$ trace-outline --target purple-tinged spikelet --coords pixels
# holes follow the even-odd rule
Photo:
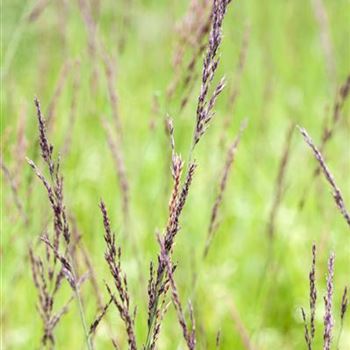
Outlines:
[[[308,350],[312,350],[312,344],[308,325],[304,308],[301,308],[301,310],[304,326],[304,336],[308,349]]]
[[[195,128],[190,151],[189,161],[184,182],[180,190],[180,181],[183,164],[180,157],[176,154],[174,149],[173,128],[172,123],[168,124],[168,130],[170,135],[172,148],[172,173],[174,181],[173,189],[169,203],[169,212],[168,221],[162,239],[164,245],[163,254],[160,252],[158,256],[158,265],[154,277],[152,268],[148,287],[149,301],[148,330],[146,340],[144,346],[144,350],[154,349],[156,340],[159,334],[160,325],[159,321],[164,309],[164,297],[162,303],[160,298],[165,296],[170,283],[166,265],[164,258],[164,253],[170,260],[175,238],[180,229],[179,220],[183,209],[186,202],[196,166],[196,163],[192,161],[192,153],[196,144],[198,143],[213,115],[213,108],[217,97],[221,92],[224,86],[223,80],[221,80],[210,97],[208,99],[208,92],[219,62],[217,56],[217,52],[222,39],[221,31],[222,23],[227,6],[230,0],[214,0],[211,19],[212,23],[207,52],[203,63],[201,91],[198,99]]]
[[[344,290],[341,303],[341,314],[340,312],[341,322],[345,321],[344,320],[345,316],[348,306],[349,302],[348,297],[348,288],[346,287],[345,286]]]
[[[113,301],[113,297],[111,297],[109,301],[105,304],[101,311],[92,323],[91,323],[89,331],[89,334],[93,334],[95,333],[98,326],[106,314],[109,307]]]
[[[64,278],[68,281],[75,295],[78,305],[80,316],[86,339],[87,349],[92,350],[92,346],[86,325],[85,317],[79,292],[79,286],[85,280],[84,276],[79,278],[75,271],[71,253],[74,249],[75,244],[71,244],[71,235],[63,195],[63,178],[60,173],[60,160],[53,160],[53,147],[48,140],[45,122],[38,99],[34,101],[37,113],[39,134],[39,143],[42,157],[48,168],[50,176],[48,181],[32,160],[27,158],[27,161],[43,184],[47,192],[47,196],[51,207],[53,218],[53,236],[51,237],[45,232],[41,237],[41,241],[45,242],[46,250],[46,264],[43,263],[40,257],[36,258],[31,250],[30,253],[30,258],[32,265],[34,283],[38,290],[39,298],[39,312],[43,322],[44,332],[42,339],[42,345],[46,346],[48,342],[51,347],[54,343],[53,330],[61,318],[68,310],[68,304],[57,314],[53,314],[53,310],[54,298],[61,285]],[[64,254],[60,253],[61,247],[59,246],[63,236],[65,244]],[[61,268],[56,272],[56,261],[60,262]],[[52,251],[54,259],[49,259]]]
[[[174,268],[167,252],[162,238],[158,235],[158,241],[161,250],[160,257],[161,260],[166,269],[172,296],[172,300],[177,314],[178,320],[182,330],[185,341],[189,350],[194,350],[196,346],[195,329],[195,321],[194,321],[192,305],[190,303],[190,317],[192,326],[190,330],[187,326],[182,306],[177,288],[174,277]]]
[[[333,196],[336,204],[339,210],[343,216],[350,228],[350,217],[349,213],[346,208],[341,191],[336,184],[334,178],[329,169],[321,153],[315,145],[311,138],[307,132],[304,128],[298,127],[305,141],[313,151],[314,155],[318,162],[323,172],[326,179],[332,188],[333,192]]]
[[[324,332],[323,336],[324,340],[324,344],[323,349],[326,350],[331,350],[332,334],[334,323],[332,312],[333,287],[334,268],[334,264],[335,256],[333,252],[329,258],[328,265],[327,290],[326,295],[324,298],[325,307],[324,320]]]
[[[42,113],[40,103],[39,101],[36,97],[34,101],[37,112],[38,123],[39,133],[39,141],[41,152],[42,157],[49,167],[50,174],[53,175],[54,171],[54,166],[52,158],[53,147],[49,142],[47,137],[46,124],[44,117]]]
[[[316,278],[316,246],[314,243],[312,246],[312,266],[311,270],[309,274],[310,296],[310,331],[311,341],[312,341],[315,335],[315,325],[316,303],[317,299]]]
[[[311,269],[309,275],[309,295],[310,317],[310,323],[308,324],[304,308],[301,308],[301,311],[304,324],[304,331],[305,329],[304,335],[308,350],[312,350],[312,346],[313,340],[315,336],[315,323],[316,303],[317,299],[316,278],[316,247],[315,242],[312,246],[312,262]]]
[[[326,146],[331,139],[338,124],[339,123],[344,105],[350,94],[350,75],[348,75],[345,82],[340,86],[337,96],[334,103],[331,121],[330,122],[330,126],[326,119],[322,133],[322,137],[321,142],[319,149],[321,153],[325,150]],[[299,207],[301,208],[303,207],[310,189],[311,187],[309,183],[303,192],[303,195],[299,203]],[[321,173],[322,167],[316,167],[313,173],[312,181],[314,181],[318,176]]]
[[[209,42],[207,52],[203,62],[202,81],[200,92],[198,99],[196,115],[196,123],[192,148],[198,143],[201,137],[205,132],[214,114],[213,109],[217,98],[222,91],[225,85],[225,80],[221,79],[211,96],[212,97],[208,97],[210,87],[219,63],[219,58],[217,57],[218,51],[222,38],[222,24],[226,10],[230,0],[214,0],[212,11],[212,25],[209,37]]]
[[[110,288],[106,283],[106,287],[110,297],[118,310],[121,318],[125,325],[129,347],[130,350],[137,350],[135,332],[134,328],[135,316],[130,314],[130,301],[128,289],[127,279],[121,268],[121,247],[116,247],[115,236],[111,229],[110,222],[105,204],[102,200],[100,203],[100,207],[103,219],[104,231],[105,231],[104,238],[106,245],[105,258],[111,274],[113,278],[116,289],[118,293],[118,298],[112,293]]]

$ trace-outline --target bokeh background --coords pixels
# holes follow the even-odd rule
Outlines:
[[[198,167],[183,215],[173,257],[177,263],[176,278],[183,303],[192,298],[197,319],[198,349],[214,349],[217,332],[221,334],[220,349],[247,349],[243,338],[247,334],[254,349],[306,349],[300,307],[308,307],[308,275],[311,262],[311,244],[315,241],[318,248],[317,271],[318,301],[315,350],[322,347],[324,296],[326,283],[327,260],[331,251],[336,253],[334,288],[335,341],[339,331],[340,302],[344,286],[349,285],[350,241],[349,230],[334,203],[330,189],[322,177],[312,178],[316,162],[298,131],[294,128],[283,184],[283,197],[276,215],[274,237],[268,235],[269,218],[276,192],[276,180],[289,128],[296,124],[306,127],[316,144],[320,144],[325,123],[331,120],[337,92],[350,72],[350,3],[346,0],[278,1],[236,0],[230,5],[224,23],[220,65],[216,79],[226,75],[227,87],[218,99],[215,118],[194,154]],[[123,250],[122,262],[128,276],[133,306],[138,305],[137,334],[139,345],[145,340],[147,300],[146,284],[150,260],[155,261],[158,249],[155,233],[166,225],[168,199],[171,188],[169,141],[165,131],[164,120],[167,113],[174,119],[176,148],[186,161],[194,125],[197,97],[199,93],[202,58],[198,58],[194,71],[199,74],[189,91],[183,92],[180,87],[171,99],[167,98],[167,87],[183,71],[174,69],[173,58],[178,46],[182,20],[189,9],[188,1],[98,1],[43,1],[3,0],[2,4],[1,115],[2,163],[8,171],[1,171],[2,223],[1,227],[2,289],[1,317],[4,349],[38,349],[42,330],[40,318],[36,310],[37,292],[33,285],[28,255],[29,244],[39,251],[38,238],[49,222],[51,214],[44,190],[25,161],[25,155],[32,159],[38,153],[37,128],[33,98],[38,96],[45,114],[51,113],[50,139],[61,159],[66,204],[92,260],[102,293],[108,299],[103,286],[110,278],[104,259],[103,227],[98,206],[100,198],[104,199],[110,212],[112,224]],[[81,9],[81,2],[88,3],[97,26],[97,35],[111,59],[115,72],[112,78],[117,96],[123,134],[122,144],[130,190],[130,217],[127,230],[123,221],[121,195],[114,163],[100,117],[113,124],[112,110],[108,94],[108,83],[101,58],[90,53],[89,37]],[[350,206],[349,107],[346,103],[332,138],[324,149],[325,157],[347,202]],[[248,123],[237,152],[219,213],[219,226],[207,259],[202,258],[212,208],[217,192],[227,148],[245,117]],[[56,329],[57,349],[84,349],[84,343],[77,307],[73,304]],[[185,347],[174,309],[170,307],[161,332],[159,349],[181,349]],[[87,282],[81,289],[88,320],[92,321],[96,312],[96,300]],[[106,316],[115,336],[125,349],[124,329],[113,307]],[[96,349],[111,349],[106,323],[97,332]],[[242,76],[237,80],[237,67],[245,36],[248,42]],[[339,346],[345,350],[350,348],[349,316]],[[62,304],[71,293],[66,285],[59,296]],[[229,101],[229,96],[238,87],[239,93],[233,106]],[[191,57],[191,44],[184,52],[185,61]],[[188,104],[181,110],[183,94],[188,97]],[[11,189],[13,185],[17,188],[18,205]],[[305,194],[305,204],[301,210],[299,203]]]

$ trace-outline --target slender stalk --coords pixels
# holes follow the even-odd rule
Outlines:
[[[193,152],[196,146],[206,131],[214,115],[213,109],[215,105],[217,98],[221,93],[225,85],[224,79],[221,79],[211,94],[208,94],[219,63],[217,55],[222,39],[222,24],[226,11],[227,7],[231,0],[214,0],[211,15],[211,28],[209,36],[207,51],[203,61],[202,76],[202,81],[196,109],[196,120],[188,158],[186,177],[180,192],[178,191],[182,170],[183,163],[179,157],[175,156],[173,146],[173,175],[175,182],[170,204],[169,219],[164,236],[165,253],[167,257],[171,255],[173,247],[174,239],[179,230],[179,225],[178,221],[185,203],[196,165],[192,161]],[[159,312],[158,307],[160,298],[165,288],[164,279],[166,275],[165,267],[159,256],[158,267],[155,285],[151,285],[152,301],[150,297],[148,330],[144,350],[150,350],[154,344],[154,336],[153,338],[156,317]]]
[[[76,297],[79,313],[80,318],[84,332],[87,348],[89,350],[93,350],[93,347],[91,339],[87,325],[85,313],[83,307],[82,301],[80,295],[77,283],[75,285],[74,292]],[[75,265],[73,261],[74,261],[69,254],[70,259],[72,262],[72,270],[74,278],[77,282],[77,277]]]
[[[328,167],[323,157],[323,156],[319,150],[315,145],[313,141],[305,129],[298,126],[298,128],[304,139],[313,152],[314,156],[318,162],[321,169],[323,173],[325,178],[331,187],[333,192],[333,197],[337,207],[344,218],[350,228],[350,215],[347,209],[341,192],[335,181],[333,176]]]
[[[83,312],[83,307],[81,298],[79,292],[76,287],[75,292],[76,297],[81,321],[84,331],[86,341],[87,349],[89,350],[93,350],[92,341],[91,343],[91,338],[88,331],[86,319],[84,311]]]

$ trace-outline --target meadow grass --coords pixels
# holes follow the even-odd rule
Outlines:
[[[349,286],[350,240],[345,211],[339,212],[339,196],[331,197],[336,187],[345,209],[350,207],[349,164],[349,19],[350,7],[348,1],[232,1],[223,22],[223,37],[218,53],[220,60],[209,96],[225,75],[226,86],[217,98],[210,126],[199,142],[203,129],[198,117],[207,124],[197,97],[201,95],[202,68],[208,42],[210,7],[192,7],[185,1],[14,1],[4,2],[2,19],[1,172],[2,346],[7,349],[38,349],[43,336],[43,325],[37,308],[38,292],[33,281],[29,250],[45,259],[46,234],[52,235],[52,214],[45,190],[26,161],[26,157],[33,160],[49,181],[55,181],[41,156],[34,96],[40,100],[55,161],[60,153],[60,173],[64,177],[63,196],[71,238],[61,237],[61,250],[74,264],[72,285],[64,280],[56,297],[53,312],[59,313],[73,295],[73,301],[54,329],[56,349],[84,349],[89,324],[94,326],[88,337],[97,349],[113,349],[111,339],[122,348],[132,348],[131,330],[139,348],[148,343],[149,290],[147,285],[151,260],[157,273],[158,255],[168,282],[167,312],[161,322],[158,349],[180,349],[193,346],[193,325],[195,325],[196,349],[307,349],[301,306],[309,318],[309,276],[312,244],[317,246],[316,274],[317,300],[312,312],[315,328],[313,349],[324,349],[324,297],[332,284],[333,350],[341,330],[339,349],[346,349],[350,343],[350,317],[342,314],[345,286]],[[169,222],[169,199],[175,188],[172,182],[181,154],[183,171],[179,191],[192,161],[197,165],[174,241],[164,241],[161,235]],[[109,224],[122,251],[121,266],[127,277],[127,293],[131,299],[129,311],[124,303],[120,314],[113,297],[125,292],[124,281],[112,288],[117,279],[104,251],[113,251],[112,236],[107,239],[99,206],[108,209]],[[316,148],[337,186],[331,188],[319,169]],[[172,118],[175,152],[169,140],[168,116]],[[335,253],[332,282],[327,263],[331,252]],[[304,137],[316,147],[310,150],[295,125],[301,125]],[[249,120],[241,136],[240,131],[243,120]],[[128,321],[127,333],[121,315]]]

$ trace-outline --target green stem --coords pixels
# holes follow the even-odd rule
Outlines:
[[[78,291],[76,287],[75,292],[80,316],[81,322],[82,323],[85,335],[87,348],[89,350],[93,350],[93,348],[90,335],[89,334],[87,326],[85,314],[83,310],[83,307],[81,299]]]
[[[75,285],[74,290],[75,296],[76,296],[79,313],[85,336],[87,348],[89,350],[93,350],[93,347],[90,335],[87,326],[86,318],[85,315],[82,302],[80,295],[79,290],[77,285]],[[77,282],[77,277],[76,271],[72,257],[70,255],[70,260],[72,263],[72,271],[74,278],[76,284]]]

